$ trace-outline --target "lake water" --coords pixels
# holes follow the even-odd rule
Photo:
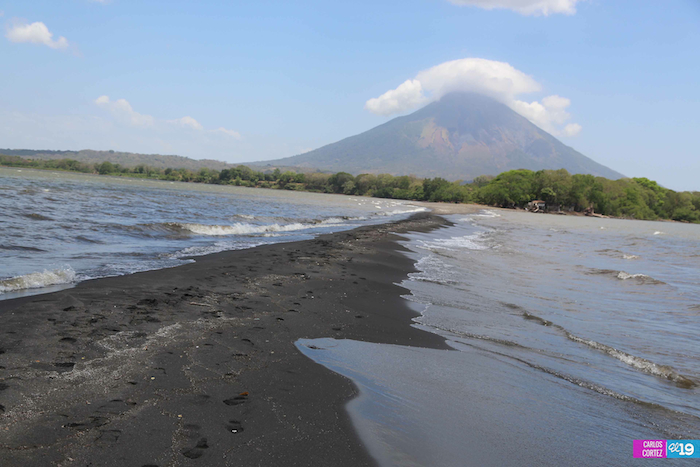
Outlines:
[[[362,393],[348,408],[363,440],[382,465],[631,465],[633,439],[699,439],[700,435],[700,225],[530,214],[521,212],[485,210],[476,215],[448,216],[456,225],[426,234],[410,234],[405,244],[419,271],[401,284],[411,292],[404,297],[423,314],[414,325],[445,337],[453,352],[329,339],[297,342],[298,347],[308,356],[355,381]]]
[[[422,209],[396,201],[226,186],[191,184],[32,170],[0,168],[0,299],[53,290],[84,280],[176,266],[191,261],[191,257],[226,250],[248,248],[267,243],[308,239],[315,235],[403,217]]]
[[[428,233],[408,234],[404,243],[419,270],[404,281],[407,303],[422,313],[413,325],[443,336],[454,350],[437,350],[331,339],[299,340],[297,347],[312,359],[354,380],[362,393],[347,407],[360,436],[381,465],[632,465],[632,439],[700,439],[700,227],[696,225],[543,215],[487,209],[477,215],[447,216],[455,225]],[[0,168],[0,299],[47,291],[87,279],[176,266],[203,254],[273,242],[307,239],[317,234],[404,217],[422,208],[390,200],[90,176]]]

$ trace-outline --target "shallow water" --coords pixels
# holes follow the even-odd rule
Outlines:
[[[312,343],[320,350],[309,349],[305,340],[297,344],[309,357],[355,380],[363,395],[349,406],[354,422],[382,465],[461,465],[456,459],[472,459],[466,465],[542,464],[631,465],[632,439],[700,439],[700,225],[540,215],[505,211],[484,211],[476,215],[450,217],[455,226],[424,234],[410,234],[405,244],[419,271],[401,284],[411,292],[404,297],[422,313],[414,325],[445,337],[455,351],[448,352],[346,341],[319,340]]]
[[[84,175],[72,173],[0,168],[0,299],[12,298],[23,294],[49,291],[84,280],[176,266],[191,261],[191,257],[227,250],[247,248],[267,243],[308,239],[315,235],[403,217],[421,209],[396,201],[285,191]]]

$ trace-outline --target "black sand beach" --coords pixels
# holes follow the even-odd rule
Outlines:
[[[447,349],[441,337],[408,326],[415,314],[400,296],[405,290],[395,285],[414,269],[411,261],[401,253],[395,233],[436,229],[448,222],[431,214],[418,214],[409,220],[326,235],[308,241],[277,244],[197,258],[195,263],[175,268],[84,282],[69,290],[0,302],[0,466],[86,465],[105,466],[235,465],[375,465],[356,436],[343,405],[357,393],[351,382],[302,355],[293,344],[299,338],[329,337]]]

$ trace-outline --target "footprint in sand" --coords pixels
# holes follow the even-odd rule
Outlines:
[[[222,402],[228,406],[233,406],[242,404],[246,402],[248,398],[248,393],[242,393],[234,397],[225,400]]]
[[[204,449],[207,449],[209,447],[207,443],[207,438],[200,438],[194,448],[187,449],[182,451],[182,455],[188,458],[192,459],[196,459],[200,457],[204,454]]]

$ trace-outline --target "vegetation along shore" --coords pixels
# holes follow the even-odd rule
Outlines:
[[[342,171],[334,174],[316,172],[300,173],[276,169],[263,172],[241,165],[233,168],[218,170],[203,168],[197,171],[181,168],[158,168],[145,165],[126,167],[106,161],[99,163],[85,163],[70,159],[50,160],[32,159],[15,156],[0,155],[0,166],[69,171],[115,176],[123,176],[162,180],[344,194],[396,199],[461,203],[475,203],[503,207],[525,207],[531,200],[541,200],[564,211],[580,212],[591,211],[602,215],[645,220],[668,219],[685,222],[700,223],[700,192],[678,192],[665,188],[646,178],[624,178],[613,180],[586,174],[571,175],[566,169],[533,171],[524,169],[506,171],[497,176],[482,175],[467,183],[460,181],[451,182],[439,177],[424,179],[409,175],[395,176],[388,174],[361,174],[356,176]]]

